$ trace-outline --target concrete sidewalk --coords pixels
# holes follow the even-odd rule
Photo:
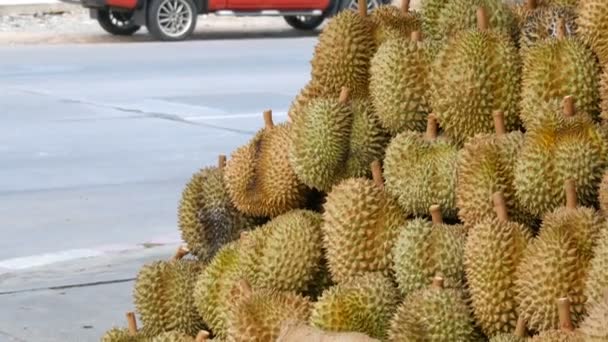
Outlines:
[[[55,13],[70,12],[82,8],[78,2],[72,2],[53,0],[0,0],[0,16],[7,15],[30,15],[38,13]]]

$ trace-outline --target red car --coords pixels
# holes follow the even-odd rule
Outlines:
[[[149,32],[159,40],[176,41],[185,39],[194,31],[199,14],[213,13],[217,15],[232,16],[282,16],[289,25],[299,30],[312,30],[318,27],[325,19],[344,9],[357,9],[358,0],[82,0],[82,5],[90,9],[91,17],[97,20],[104,30],[115,35],[132,35],[142,27],[146,26]],[[368,11],[380,5],[391,3],[391,0],[367,0]]]

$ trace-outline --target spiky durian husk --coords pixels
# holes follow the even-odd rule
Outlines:
[[[205,328],[204,324],[195,307],[192,291],[196,278],[203,268],[203,263],[186,259],[173,261],[159,261],[144,265],[139,271],[134,287],[134,303],[143,323],[150,335],[154,335],[173,330],[192,335]]]
[[[371,63],[370,94],[378,117],[382,126],[394,135],[406,130],[423,130],[426,124],[426,119],[430,110],[429,103],[429,76],[431,59],[423,43],[410,41],[406,37],[402,38],[389,40],[380,46]]]
[[[608,30],[608,2],[601,0],[579,0],[577,9],[578,19],[577,17],[578,32],[578,36],[592,48],[599,58],[601,65],[608,65],[608,37],[606,33]]]
[[[445,0],[421,0],[422,30],[425,34],[425,38],[428,42],[429,55],[434,59],[435,56],[442,46],[443,38],[439,25],[439,19],[442,9],[450,2]]]
[[[321,96],[320,92],[312,81],[309,81],[300,91],[290,105],[288,112],[288,119],[291,121],[302,112],[303,108],[313,99]]]
[[[599,202],[599,206],[602,214],[606,217],[608,217],[608,172],[604,172],[604,174],[600,183],[598,192],[599,192],[598,198]]]
[[[411,32],[421,30],[421,25],[422,19],[420,13],[413,11],[405,13],[399,8],[391,4],[387,5],[381,5],[374,9],[370,14],[370,18],[374,26],[374,38],[377,46],[380,46],[388,40],[394,38],[406,38],[410,36]]]
[[[602,73],[602,74],[600,78],[600,83],[599,87],[600,87],[601,109],[602,110],[601,117],[604,123],[608,120],[608,70],[605,69]]]
[[[600,111],[599,105],[600,101],[599,92],[599,66],[596,62],[596,58],[591,51],[576,39],[572,38],[565,38],[557,40],[550,40],[536,45],[528,50],[524,57],[524,65],[522,77],[522,111],[520,117],[526,128],[530,128],[531,121],[539,120],[545,112],[543,108],[548,102],[560,101],[566,96],[573,96],[578,115],[589,115],[594,119],[598,118]]]
[[[597,244],[594,248],[590,269],[587,280],[585,293],[587,298],[587,308],[592,306],[601,301],[602,298],[605,294],[605,292],[608,288],[608,229],[604,227],[597,239]]]
[[[520,46],[525,49],[529,48],[547,39],[557,37],[558,20],[563,17],[566,30],[564,34],[568,37],[572,37],[576,35],[577,26],[576,21],[576,13],[574,7],[549,6],[541,6],[526,14],[521,24]]]
[[[257,133],[245,146],[240,147],[233,152],[224,169],[224,176],[227,190],[233,203],[239,211],[252,216],[273,217],[304,205],[306,200],[307,188],[298,179],[289,162],[289,148],[290,142],[289,138],[292,134],[292,126],[288,123],[283,123],[270,128],[265,128]]]
[[[385,339],[390,320],[399,302],[398,292],[388,277],[378,273],[368,273],[362,276],[354,277],[341,284],[335,285],[324,292],[314,305],[310,320],[311,325],[327,331],[345,332],[347,331],[360,332],[374,338]]]
[[[346,10],[340,12],[332,18],[319,36],[311,63],[312,68],[311,72],[312,80],[323,95],[331,98],[339,96],[342,87],[347,87],[354,98],[365,98],[368,94],[369,64],[371,59],[377,48],[373,37],[373,25],[369,17],[362,17],[355,11]]]
[[[467,139],[479,133],[490,133],[494,132],[493,112],[499,110],[503,112],[507,131],[516,130],[519,126],[519,116],[521,60],[516,48],[510,39],[506,36],[494,31],[475,31],[462,32],[452,39],[441,51],[431,67],[431,106],[443,130],[461,147]]]
[[[597,190],[607,164],[608,148],[605,133],[586,115],[577,115],[571,118],[566,118],[561,112],[554,109],[560,106],[553,104],[547,114],[543,114],[543,118],[534,123],[535,128],[526,133],[524,144],[515,166],[515,177],[514,182],[518,201],[532,214],[539,217],[559,207],[565,203],[564,185],[566,180],[570,178],[574,179],[576,184],[578,199],[582,206],[595,206],[598,197]]]
[[[599,299],[596,303],[588,308],[588,315],[580,325],[580,332],[585,335],[585,342],[602,342],[608,341],[608,292],[604,292],[603,298]]]
[[[275,341],[279,336],[281,327],[281,323],[285,320],[307,321],[310,316],[312,305],[308,298],[296,294],[291,292],[285,292],[269,289],[255,290],[252,294],[237,301],[231,309],[228,324],[227,342],[254,342]]]
[[[531,342],[586,342],[581,333],[576,331],[571,332],[559,330],[550,330],[548,331],[542,332],[538,335],[534,336],[528,340]]]
[[[502,333],[504,334],[499,334],[489,339],[489,342],[525,342],[526,340],[525,338],[517,336],[511,333]]]
[[[353,119],[348,154],[348,158],[346,162],[346,178],[368,177],[372,175],[370,165],[374,160],[382,160],[384,156],[384,151],[390,140],[390,136],[381,126],[374,112],[374,108],[370,102],[365,100],[356,100],[352,102]]]
[[[398,228],[405,222],[405,218],[396,202],[391,198],[379,187],[370,180],[359,178],[351,178],[340,183],[328,194],[324,208],[322,229],[323,233],[323,245],[325,249],[329,268],[333,280],[338,283],[345,282],[348,278],[368,272],[380,272],[389,275],[390,253]]]
[[[332,279],[327,262],[325,256],[323,256],[319,265],[318,270],[308,289],[302,293],[303,295],[309,297],[312,301],[316,301],[322,294],[326,290],[335,284]]]
[[[458,216],[467,226],[471,226],[488,218],[495,217],[494,207],[490,199],[495,192],[501,191],[504,195],[510,217],[514,221],[522,223],[530,223],[533,218],[519,203],[515,197],[514,178],[514,165],[524,141],[524,135],[520,132],[512,132],[502,136],[482,134],[476,136],[466,143],[463,150],[461,150],[458,165],[458,173],[456,191],[456,205],[459,209]]]
[[[194,342],[195,340],[192,336],[176,331],[172,331],[168,332],[162,333],[152,338],[150,342]]]
[[[443,341],[475,341],[476,334],[471,315],[464,298],[464,294],[459,290],[428,287],[416,291],[407,296],[391,320],[389,334],[389,341],[393,342],[426,341],[438,342]]]
[[[120,328],[114,327],[103,334],[101,338],[100,342],[144,342],[148,339],[144,335],[139,333],[134,336],[130,334],[128,329],[124,328]]]
[[[250,229],[259,224],[263,223],[262,219],[250,217],[239,212],[232,203],[224,182],[224,174],[221,169],[214,167],[208,167],[200,170],[192,176],[182,193],[178,209],[178,222],[182,238],[187,244],[190,252],[201,260],[208,260],[214,256],[218,249],[227,243],[236,240],[241,232]]]
[[[528,244],[532,238],[532,234],[526,226],[513,222],[502,222],[495,218],[489,218],[477,224],[469,231],[464,251],[464,262],[467,282],[472,302],[474,316],[484,332],[487,336],[492,336],[502,333],[514,332],[518,317],[515,287],[516,269]]]
[[[349,105],[340,103],[335,99],[314,99],[303,110],[302,114],[294,118],[291,134],[290,151],[290,162],[298,177],[302,182],[312,188],[328,192],[334,184],[344,177],[344,164],[348,158],[349,144],[353,119],[353,112]]]
[[[430,205],[440,205],[444,218],[454,218],[457,214],[455,199],[455,191],[457,175],[458,151],[451,141],[441,136],[433,141],[427,141],[423,135],[415,132],[406,131],[393,138],[386,149],[384,163],[384,172],[386,191],[392,196],[396,198],[406,214],[422,216],[427,215]]]
[[[465,273],[463,260],[464,256],[464,248],[466,240],[466,229],[461,225],[448,225],[442,224],[436,225],[426,220],[420,219],[412,219],[402,228],[392,250],[393,260],[392,268],[401,294],[406,296],[414,291],[425,287],[431,284],[434,277],[438,272],[442,274],[446,288],[460,288],[464,285]]]

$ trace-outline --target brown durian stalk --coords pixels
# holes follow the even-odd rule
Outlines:
[[[559,316],[559,329],[554,329],[542,332],[538,335],[531,338],[530,341],[535,342],[585,342],[583,336],[580,332],[576,331],[570,316],[571,316],[570,300],[566,297],[562,297],[557,300],[557,304]]]
[[[138,329],[135,314],[134,312],[127,312],[126,315],[127,324],[127,328],[121,328],[115,327],[105,332],[101,338],[101,342],[147,342],[148,338],[147,331]]]

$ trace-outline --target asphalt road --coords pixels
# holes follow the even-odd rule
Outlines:
[[[137,253],[136,247],[158,244],[171,245],[179,242],[176,212],[181,191],[193,173],[202,167],[216,163],[218,154],[227,154],[246,141],[263,126],[262,111],[272,109],[277,122],[286,120],[286,112],[291,101],[309,78],[309,64],[316,38],[286,38],[282,39],[244,39],[171,43],[152,43],[0,47],[0,323],[0,341],[94,341],[100,331],[107,329],[106,322],[82,310],[84,297],[103,294],[104,289],[63,291],[64,300],[41,296],[45,293],[59,295],[51,288],[97,281],[95,271],[77,278],[91,261],[128,255],[134,266],[115,274],[105,272],[103,282],[132,277],[135,269],[150,256],[149,248]],[[86,322],[67,322],[61,317],[62,303],[76,312],[69,315],[91,320]],[[131,283],[121,287],[125,302],[129,300]],[[110,313],[95,305],[95,311],[106,318]],[[58,336],[49,335],[51,321]],[[159,256],[171,254],[160,247]],[[122,321],[123,312],[116,312],[116,317]],[[107,297],[116,298],[115,293],[109,292]],[[87,303],[93,306],[99,299]]]

